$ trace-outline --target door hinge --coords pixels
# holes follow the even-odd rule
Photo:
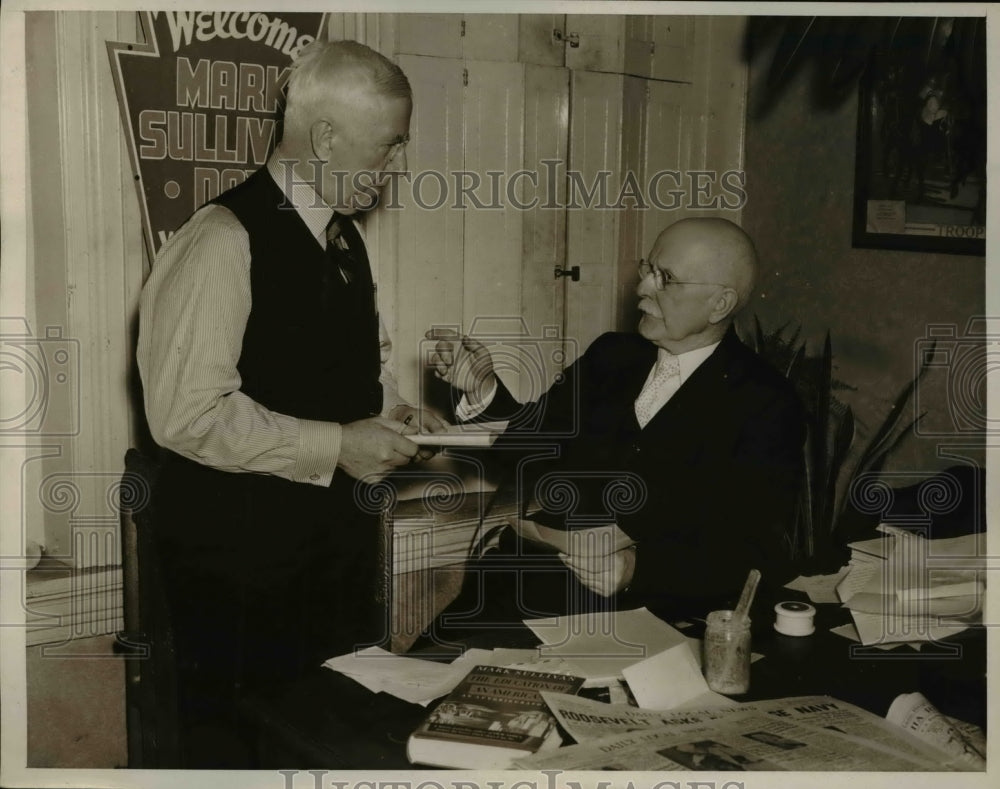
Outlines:
[[[460,24],[460,37],[465,37],[466,35],[466,21],[463,19]]]
[[[467,87],[469,83],[468,76],[468,70],[467,68],[463,68],[463,86]]]
[[[579,34],[574,32],[567,34],[563,31],[558,29],[553,29],[552,36],[553,41],[559,43],[568,43],[571,48],[578,48],[580,44]]]

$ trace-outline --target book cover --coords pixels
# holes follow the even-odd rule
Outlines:
[[[408,739],[407,754],[411,762],[433,766],[480,769],[501,768],[526,755],[548,747],[558,747],[561,741],[554,718],[540,694],[544,690],[574,695],[584,682],[581,677],[478,664],[427,717]]]

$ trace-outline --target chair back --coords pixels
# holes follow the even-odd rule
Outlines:
[[[121,488],[122,552],[124,596],[124,633],[119,635],[119,644],[126,657],[126,710],[128,757],[129,768],[180,767],[176,657],[170,618],[162,583],[162,574],[155,536],[155,516],[151,496],[159,465],[136,449],[128,449],[125,458],[125,468]]]

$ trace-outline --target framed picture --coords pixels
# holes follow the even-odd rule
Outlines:
[[[853,246],[858,247],[985,255],[986,193],[986,76],[984,40],[950,37],[932,51],[926,47],[898,45],[875,54],[860,84],[854,208]]]

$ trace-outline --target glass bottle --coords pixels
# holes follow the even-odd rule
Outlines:
[[[703,663],[706,680],[710,689],[723,694],[741,694],[749,691],[750,677],[751,647],[750,618],[733,619],[733,612],[729,610],[712,611],[708,616],[706,629],[703,641]]]

